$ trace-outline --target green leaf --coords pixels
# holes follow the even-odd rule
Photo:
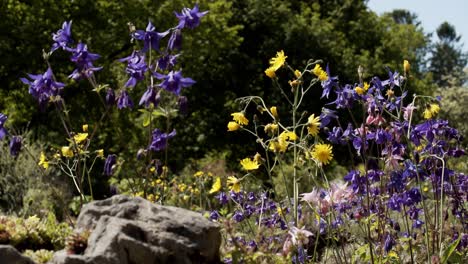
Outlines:
[[[460,241],[462,236],[459,236],[458,239],[453,242],[444,250],[442,258],[442,263],[447,263],[448,260],[455,250],[458,245]]]

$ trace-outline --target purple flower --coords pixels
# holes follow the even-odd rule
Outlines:
[[[384,249],[387,253],[392,249],[395,244],[395,241],[394,240],[390,234],[387,234],[386,237],[384,245]]]
[[[181,71],[171,71],[166,75],[155,72],[153,75],[160,80],[164,80],[158,85],[168,91],[178,95],[180,94],[182,88],[188,87],[194,84],[196,82],[190,78],[184,78],[181,73]]]
[[[327,63],[326,72],[329,77],[327,80],[321,82],[321,83],[323,90],[321,97],[321,98],[325,97],[328,99],[330,91],[331,91],[333,87],[337,87],[338,85],[338,78],[337,76],[331,77],[329,67],[329,66]]]
[[[219,211],[214,210],[210,212],[210,218],[211,220],[215,220],[215,221],[219,219],[220,215],[218,212]]]
[[[147,107],[149,107],[152,103],[155,108],[159,103],[160,99],[160,94],[159,92],[157,93],[154,88],[150,87],[149,87],[142,96],[139,103],[140,106],[144,104]]]
[[[73,41],[71,37],[71,27],[72,21],[68,22],[65,21],[62,26],[62,28],[57,31],[58,32],[52,34],[52,38],[54,42],[52,46],[51,53],[61,47],[64,49],[68,46],[66,45],[73,43]]]
[[[331,119],[336,119],[339,117],[336,115],[336,111],[331,110],[324,107],[322,108],[322,112],[320,116],[321,125],[320,127],[322,128],[327,126],[331,121]]]
[[[104,175],[109,176],[110,176],[113,174],[114,166],[115,165],[117,160],[117,156],[114,154],[109,154],[105,161],[104,170]]]
[[[106,91],[106,94],[105,101],[108,106],[111,106],[115,104],[115,99],[116,101],[115,94],[115,93],[113,89],[112,88],[108,88]]]
[[[159,48],[159,41],[169,33],[169,31],[163,32],[156,32],[155,29],[154,25],[153,25],[150,20],[146,28],[146,31],[141,30],[137,30],[131,34],[133,38],[139,40],[143,40],[144,42],[144,46],[142,50],[142,52],[147,52],[150,48],[154,50],[158,50]]]
[[[227,194],[224,192],[220,192],[219,195],[215,196],[219,201],[221,205],[225,205],[227,204],[229,200]]]
[[[242,212],[237,210],[236,210],[233,216],[233,219],[237,222],[242,222],[240,221],[244,220],[244,216]]]
[[[22,138],[19,136],[13,136],[11,139],[9,147],[10,148],[10,152],[11,156],[16,157],[21,149],[22,145]]]
[[[182,115],[186,115],[188,112],[188,100],[186,96],[179,96],[178,98],[178,102],[179,110]]]
[[[208,13],[208,11],[200,12],[199,11],[198,3],[197,5],[196,3],[193,9],[185,8],[182,9],[181,13],[179,13],[175,12],[176,17],[179,19],[179,23],[177,27],[179,29],[181,29],[185,27],[192,29],[196,27],[200,24],[200,19]]]
[[[174,55],[166,54],[158,59],[158,68],[162,70],[170,70],[174,67],[177,62],[177,58],[179,55],[180,54]]]
[[[144,54],[143,54],[138,51],[135,51],[129,56],[118,60],[121,62],[123,62],[127,61],[128,63],[126,70],[126,71],[130,76],[129,80],[126,82],[125,87],[134,87],[137,83],[137,82],[142,80],[144,79],[144,75],[148,68],[146,63]]]
[[[175,30],[173,30],[168,42],[168,50],[173,50],[177,49],[180,50],[182,46],[182,37],[180,28]]]
[[[61,90],[65,85],[59,82],[55,82],[53,79],[53,74],[51,68],[47,68],[49,69],[43,74],[34,75],[29,73],[28,76],[31,80],[24,78],[19,78],[22,82],[30,86],[29,88],[29,92],[39,103],[42,109],[48,103],[51,96],[56,96],[60,94]]]
[[[6,129],[5,130],[4,125],[6,121],[8,118],[7,116],[1,113],[0,114],[0,140],[2,140],[8,133]]]
[[[129,108],[133,108],[134,105],[133,102],[128,94],[126,90],[125,90],[121,92],[117,99],[117,105],[118,109]]]
[[[70,50],[72,51],[71,61],[76,63],[77,67],[68,77],[75,80],[79,79],[83,77],[87,77],[92,76],[93,72],[98,71],[102,69],[102,67],[97,67],[93,66],[92,62],[100,58],[100,55],[93,53],[88,53],[87,45],[80,42],[75,49]]]
[[[164,150],[167,146],[168,140],[172,138],[176,135],[176,130],[173,130],[170,134],[164,133],[159,129],[155,129],[152,133],[152,140],[149,147],[149,150],[155,151],[159,151]]]

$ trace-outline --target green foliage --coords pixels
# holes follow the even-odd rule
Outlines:
[[[447,22],[443,22],[437,29],[437,34],[439,41],[434,44],[431,51],[432,55],[429,68],[433,75],[434,80],[438,86],[442,87],[459,86],[463,85],[467,79],[464,69],[468,61],[468,54],[462,51],[460,41],[461,36],[457,35],[455,27]]]
[[[63,209],[66,208],[61,202],[66,202],[69,195],[68,187],[53,170],[43,170],[37,165],[41,150],[45,147],[39,142],[33,142],[29,133],[24,133],[23,138],[23,148],[27,148],[27,150],[23,150],[16,158],[9,155],[9,149],[7,140],[0,141],[0,151],[5,154],[0,156],[0,211],[7,213],[18,213],[25,216],[35,215],[42,216],[46,216],[48,212],[53,212],[58,215],[61,220],[66,213]]]
[[[48,262],[53,259],[52,258],[54,253],[54,251],[50,250],[41,249],[39,250],[34,251],[32,250],[26,250],[23,252],[23,256],[24,255],[31,258],[33,261],[39,264],[44,264]]]
[[[57,250],[64,248],[65,244],[65,240],[68,235],[71,234],[71,227],[65,223],[59,223],[53,213],[49,213],[48,216],[41,219],[36,216],[32,216],[26,219],[10,216],[0,216],[0,230],[7,234],[8,239],[2,241],[3,244],[9,244],[14,246],[21,251],[28,249],[36,250],[40,249]]]

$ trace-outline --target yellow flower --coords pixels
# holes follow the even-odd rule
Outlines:
[[[408,60],[404,60],[403,65],[404,70],[405,72],[409,72],[410,70],[410,64]]]
[[[228,184],[230,190],[234,191],[236,193],[240,192],[240,180],[233,176],[229,176],[227,180],[227,184]]]
[[[284,140],[288,140],[293,141],[297,140],[298,137],[297,136],[295,133],[296,132],[287,131],[283,131],[279,136],[280,139]]]
[[[263,160],[262,159],[261,155],[257,152],[254,157],[253,160],[258,163],[259,163]]]
[[[440,108],[438,104],[430,104],[425,110],[423,113],[423,115],[425,119],[429,119],[435,116],[439,112]]]
[[[242,112],[235,112],[237,113],[232,113],[231,116],[233,116],[233,120],[237,122],[240,125],[248,125],[249,120],[246,118]]]
[[[370,87],[370,85],[366,82],[364,82],[363,90],[364,89],[366,92]]]
[[[318,78],[320,81],[324,81],[328,80],[328,75],[322,68],[319,64],[316,64],[313,70],[312,71]]]
[[[102,157],[100,158],[104,157],[104,150],[102,149],[98,149],[100,150],[96,150],[96,153],[97,157]]]
[[[321,125],[320,121],[320,117],[315,117],[315,116],[313,113],[308,119],[308,126],[307,124],[308,133],[313,136],[315,136],[318,134],[320,125]]]
[[[272,79],[276,77],[275,69],[271,67],[268,68],[264,71],[266,75],[270,78],[272,78]]]
[[[39,159],[38,165],[43,167],[44,169],[48,169],[49,165],[49,162],[48,162],[44,153],[45,152],[41,152],[40,157],[40,161]]]
[[[74,154],[70,147],[68,146],[64,146],[61,148],[62,156],[69,158],[71,158],[75,155]]]
[[[196,177],[200,177],[204,175],[204,172],[202,171],[198,171],[192,176]]]
[[[217,177],[212,186],[211,190],[208,192],[211,194],[215,193],[221,190],[222,186],[220,177]]]
[[[272,106],[270,109],[271,114],[273,115],[275,119],[278,119],[278,115],[277,108],[276,106]]]
[[[362,88],[358,86],[353,90],[355,90],[357,94],[362,95],[365,93],[365,90]]]
[[[285,140],[281,138],[276,139],[278,140],[274,140],[270,141],[269,146],[269,150],[273,151],[274,152],[285,152],[287,149],[289,143]]]
[[[230,121],[227,126],[229,132],[230,130],[230,132],[238,130],[240,127],[241,126],[237,123],[233,121]]]
[[[312,149],[312,158],[318,162],[322,164],[327,165],[333,158],[332,147],[328,144],[316,144],[314,147],[313,151]]]
[[[74,136],[74,141],[78,144],[82,143],[83,141],[87,139],[88,135],[88,133],[79,133]]]
[[[270,123],[266,125],[264,129],[265,133],[269,133],[274,134],[278,129],[278,125],[276,124]]]
[[[82,126],[83,132],[88,132],[88,126],[89,128],[88,124],[85,124]]]
[[[277,51],[276,57],[271,58],[269,62],[270,64],[270,68],[273,68],[275,72],[278,69],[283,66],[286,60],[287,56],[286,57],[283,50],[282,50],[278,52]]]
[[[301,72],[300,71],[296,69],[294,72],[295,77],[298,78],[301,76]]]
[[[249,158],[246,158],[242,160],[241,159],[240,163],[244,170],[248,171],[253,170],[255,170],[259,168],[260,164],[256,161]]]
[[[390,89],[386,91],[386,96],[389,97],[393,97],[394,95],[394,91],[391,89]]]

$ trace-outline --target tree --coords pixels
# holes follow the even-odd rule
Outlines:
[[[468,61],[467,53],[462,52],[462,46],[459,44],[461,36],[457,35],[455,27],[447,22],[444,22],[438,27],[436,31],[439,41],[435,43],[431,51],[432,55],[429,68],[433,75],[434,81],[441,87],[460,86],[464,84],[467,79],[464,69]]]

